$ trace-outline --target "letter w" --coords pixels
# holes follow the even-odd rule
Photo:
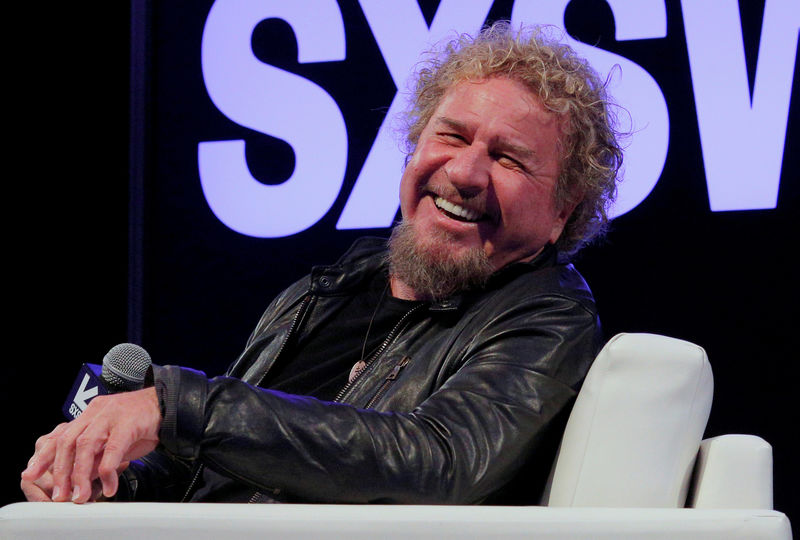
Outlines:
[[[766,0],[752,100],[749,91],[738,4],[736,0],[681,1],[710,205],[713,211],[776,208],[797,47],[800,22],[800,3],[796,0]]]

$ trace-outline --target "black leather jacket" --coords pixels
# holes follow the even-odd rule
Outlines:
[[[134,466],[125,475],[131,495],[148,482],[149,498],[171,498],[167,492],[184,490],[187,468],[176,464],[197,462],[265,493],[281,493],[285,500],[329,502],[469,503],[535,503],[551,465],[568,410],[591,363],[602,344],[594,301],[585,281],[571,265],[557,264],[555,249],[547,247],[533,262],[510,265],[493,276],[486,289],[423,305],[405,316],[388,337],[381,355],[331,403],[255,387],[298,334],[316,327],[327,311],[368,282],[368,277],[383,269],[385,240],[362,239],[334,266],[314,268],[312,274],[284,291],[266,310],[240,358],[231,366],[228,376],[208,380],[203,374],[179,367],[155,368],[154,374],[164,416],[160,435],[163,454],[169,455],[173,464],[148,457],[149,469]]]

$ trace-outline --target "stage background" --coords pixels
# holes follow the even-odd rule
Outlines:
[[[252,36],[252,51],[257,59],[312,80],[332,96],[341,110],[347,127],[347,166],[341,189],[329,211],[309,229],[283,238],[257,238],[232,231],[211,212],[198,178],[198,143],[242,138],[252,174],[265,184],[277,184],[291,176],[295,160],[289,144],[237,124],[222,114],[209,97],[201,66],[201,41],[211,1],[86,7],[52,7],[11,17],[30,30],[11,60],[15,83],[8,111],[14,144],[7,157],[21,172],[7,172],[6,227],[12,269],[9,337],[17,353],[9,355],[3,397],[11,422],[5,439],[2,504],[20,500],[18,477],[38,436],[60,421],[59,409],[81,362],[99,362],[111,345],[128,340],[142,343],[157,363],[186,365],[217,375],[237,356],[259,316],[272,296],[315,264],[333,262],[354,239],[364,234],[387,235],[387,228],[337,230],[336,225],[396,89],[363,11],[356,2],[339,2],[347,41],[344,61],[299,65],[292,27],[274,19],[259,24]],[[707,349],[715,375],[715,397],[707,434],[752,433],[763,437],[775,447],[775,506],[798,524],[797,351],[797,279],[798,143],[797,62],[776,208],[719,212],[710,210],[681,6],[667,1],[667,35],[658,39],[615,41],[613,13],[604,1],[573,1],[567,10],[566,25],[572,36],[630,59],[646,69],[659,84],[669,109],[669,147],[663,173],[647,199],[615,221],[607,241],[584,251],[576,262],[595,292],[607,333],[651,331],[693,341]],[[739,7],[750,87],[754,81],[764,7],[760,2],[742,2]],[[510,17],[513,1],[494,1],[490,19]],[[437,11],[438,1],[420,5],[428,25]],[[747,161],[749,155],[731,155],[731,159]]]

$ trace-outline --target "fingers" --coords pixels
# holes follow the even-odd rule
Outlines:
[[[26,470],[22,472],[22,477],[28,481],[33,482],[48,471],[55,455],[56,445],[56,439],[67,427],[68,423],[61,423],[52,432],[37,439],[34,454],[29,461]]]
[[[71,467],[69,478],[72,488],[70,495],[72,501],[78,503],[86,502],[92,498],[93,482],[98,476],[98,464],[104,452],[104,447],[108,446],[108,432],[110,428],[106,422],[100,421],[87,426],[76,438],[74,444],[74,452],[71,457],[69,450],[65,450],[64,458]]]
[[[73,423],[57,437],[55,447],[55,455],[52,463],[53,491],[52,495],[54,501],[59,502],[66,501],[72,498],[72,481],[73,465],[76,453],[75,442],[82,431],[83,426]]]
[[[116,492],[118,488],[119,474],[125,453],[131,442],[115,438],[109,439],[97,470],[102,486],[103,495],[107,497],[113,496]]]
[[[34,484],[47,472],[52,476],[52,490],[43,494],[56,502],[70,500],[80,503],[96,498],[97,485],[92,482],[99,479],[103,494],[109,498],[117,492],[119,472],[125,468],[131,459],[135,459],[153,450],[157,445],[161,417],[155,390],[151,388],[114,396],[98,396],[78,418],[68,424],[61,424],[49,434],[37,440],[35,452],[22,476],[25,495],[40,500],[43,496]]]
[[[128,467],[130,462],[124,460],[118,467],[115,472],[117,484],[116,488],[107,496],[104,494],[103,485],[100,479],[96,478],[92,483],[92,494],[90,500],[93,501],[100,501],[107,500],[115,494],[118,487],[119,475]]]
[[[94,414],[89,424],[80,431],[80,426],[76,425],[75,430],[67,430],[61,435],[56,460],[54,464],[54,480],[56,487],[61,488],[63,480],[65,486],[72,485],[70,496],[73,502],[83,503],[91,499],[94,479],[100,478],[104,495],[111,496],[116,492],[117,486],[116,469],[134,441],[133,433],[125,423],[125,418],[119,418],[116,411],[107,409],[102,412]],[[68,477],[62,478],[61,473],[69,473]]]
[[[34,482],[23,479],[21,481],[20,486],[27,501],[34,502],[53,502],[52,495],[53,486],[51,473],[47,472]],[[102,485],[99,479],[94,479],[91,484],[91,495],[88,500],[93,501],[103,500]],[[119,474],[127,467],[128,463],[126,462],[119,468]]]
[[[52,478],[48,472],[47,474],[43,475],[35,482],[22,479],[20,485],[21,488],[27,500],[33,502],[51,502],[52,482]]]
[[[118,479],[120,472],[126,468],[129,462],[122,460],[133,443],[132,438],[128,432],[113,431],[108,435],[99,437],[86,430],[76,443],[77,448],[72,475],[73,492],[72,501],[78,503],[82,503],[92,499],[94,486],[98,485],[103,496],[112,497],[118,489]],[[106,441],[99,447],[95,446],[99,440]]]
[[[67,428],[69,424],[61,423],[52,432],[37,439],[34,454],[29,461],[28,466],[22,474],[22,481],[21,486],[26,497],[31,497],[35,500],[50,500],[56,497],[63,501],[62,493],[55,491],[51,471],[52,464],[57,452],[58,439]],[[47,499],[42,499],[40,493],[43,486]]]
[[[20,486],[28,502],[52,502],[49,493],[33,482],[21,480]]]
[[[101,460],[105,454],[104,448],[120,448],[107,458],[106,463],[112,463],[124,451],[118,443],[110,442],[108,419],[101,416],[90,423],[75,421],[69,424],[62,424],[49,434],[40,438],[36,444],[36,449],[27,469],[22,473],[23,493],[36,500],[51,500],[58,502],[70,500],[80,503],[93,499],[93,480],[98,478]],[[109,496],[116,492],[117,484],[114,480],[109,480],[109,476],[115,476],[116,467],[111,466],[110,472],[104,471],[103,490]],[[47,474],[49,487],[45,499],[38,493],[35,482]]]

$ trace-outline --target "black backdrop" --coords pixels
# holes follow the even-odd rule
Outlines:
[[[234,359],[270,297],[314,264],[333,261],[358,235],[387,233],[387,229],[338,231],[334,227],[395,90],[359,5],[340,1],[346,32],[348,57],[337,67],[297,65],[288,26],[270,22],[253,37],[253,50],[273,63],[313,80],[333,94],[348,122],[348,167],[341,195],[326,216],[311,229],[286,238],[260,239],[238,234],[217,221],[203,198],[197,171],[197,145],[199,141],[240,138],[247,140],[248,163],[256,176],[289,175],[292,167],[269,171],[269,164],[287,156],[286,147],[234,124],[215,109],[204,89],[200,66],[200,38],[211,1],[132,5],[105,6],[103,11],[72,7],[18,16],[31,30],[13,60],[16,100],[8,110],[16,141],[8,158],[27,173],[8,175],[7,228],[13,261],[10,287],[13,347],[3,393],[13,435],[5,437],[2,504],[19,500],[18,477],[37,437],[59,421],[59,407],[81,361],[97,362],[112,344],[129,340],[141,342],[159,363],[183,364],[217,374]],[[667,2],[668,37],[636,45],[614,41],[613,21],[604,2],[572,0],[566,26],[573,36],[628,57],[649,70],[663,91],[670,111],[669,155],[662,175],[652,194],[634,210],[615,220],[607,242],[584,251],[576,263],[594,289],[608,335],[623,331],[660,333],[696,342],[706,348],[715,374],[715,397],[706,435],[753,432],[774,446],[776,508],[798,520],[797,481],[797,353],[792,341],[797,324],[796,213],[798,209],[798,164],[797,63],[777,209],[711,213],[709,209],[680,4]],[[742,28],[751,85],[754,75],[763,4],[741,2]],[[490,18],[509,17],[511,2],[495,1]],[[420,4],[429,23],[438,2]]]

